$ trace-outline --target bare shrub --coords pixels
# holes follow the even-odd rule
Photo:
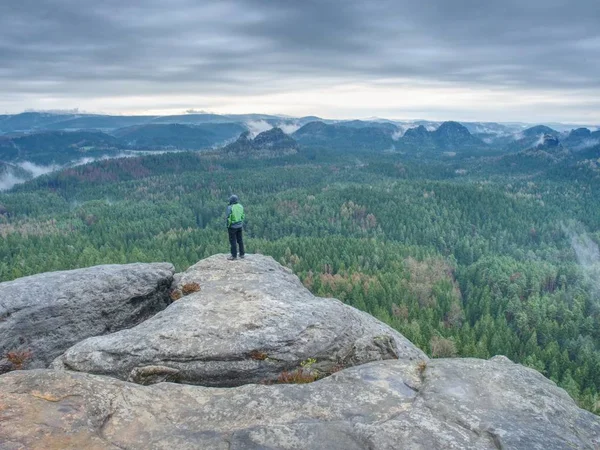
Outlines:
[[[313,373],[309,370],[303,368],[299,368],[292,371],[284,371],[279,375],[278,379],[278,383],[285,384],[302,384],[315,382],[318,377]]]
[[[22,351],[11,351],[6,354],[6,358],[13,366],[15,370],[21,370],[27,362],[31,359],[33,355],[30,350]]]
[[[196,292],[200,291],[201,289],[200,285],[196,282],[190,282],[192,283],[187,283],[183,285],[181,290],[183,295],[185,296],[190,294]]]
[[[432,357],[437,358],[442,358],[455,357],[457,353],[456,345],[453,340],[448,339],[437,336],[433,336],[430,341],[430,345],[431,353]]]
[[[266,360],[268,357],[269,356],[265,353],[261,351],[257,350],[254,350],[250,352],[250,358],[254,360]]]

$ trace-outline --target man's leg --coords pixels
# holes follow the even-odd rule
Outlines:
[[[236,230],[232,228],[228,229],[230,245],[231,256],[234,258],[238,257],[237,256],[236,235]]]
[[[239,246],[239,251],[240,257],[244,257],[245,253],[243,239],[242,232],[242,228],[239,228],[237,231],[236,236],[237,242]]]

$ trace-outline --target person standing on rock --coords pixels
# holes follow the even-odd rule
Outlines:
[[[229,199],[229,204],[227,207],[226,217],[230,244],[231,248],[231,256],[228,257],[228,260],[237,260],[238,252],[237,246],[239,246],[239,257],[243,259],[245,255],[242,232],[244,219],[245,219],[244,210],[243,206],[239,202],[237,195],[231,195]]]

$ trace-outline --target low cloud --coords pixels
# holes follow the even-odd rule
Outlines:
[[[177,153],[184,152],[181,150],[159,150],[155,151],[127,151],[109,155],[103,155],[99,157],[86,157],[75,160],[64,166],[62,168],[79,166],[93,163],[97,161],[101,161],[119,158],[128,158],[139,157],[149,155],[155,155],[169,153]]]
[[[582,150],[593,147],[599,145],[600,145],[600,139],[587,139],[582,142],[582,143],[575,147],[575,150]]]
[[[397,125],[397,131],[392,134],[392,139],[396,141],[403,137],[407,130],[414,128],[418,128],[416,127],[419,126],[413,123],[404,123],[398,124],[397,122],[396,127]]]
[[[295,122],[282,122],[277,125],[283,132],[287,134],[291,134],[298,130],[301,126],[299,123]]]
[[[80,108],[62,109],[40,109],[28,108],[23,111],[26,112],[30,112],[43,113],[60,115],[65,114],[86,114],[88,113],[84,111],[80,111]]]
[[[585,280],[589,287],[589,292],[591,296],[597,299],[600,294],[600,250],[598,245],[589,235],[581,224],[577,223],[572,223],[568,225],[562,225],[563,230],[570,240],[571,246],[575,254],[578,263],[583,273]]]
[[[48,166],[38,165],[32,162],[26,161],[27,162],[18,163],[17,165],[28,172],[33,176],[31,177],[37,177],[44,174],[59,170],[62,168],[58,165],[50,165]]]
[[[533,143],[532,147],[536,147],[542,145],[544,142],[544,134],[541,134],[538,138],[535,143]]]
[[[211,114],[210,112],[203,110],[189,109],[184,112],[187,114]]]
[[[10,165],[6,166],[6,170],[4,174],[0,175],[0,191],[6,190],[10,189],[16,185],[24,182],[28,180],[53,171],[58,170],[62,167],[55,165],[45,166],[26,161],[15,165],[14,168],[19,167],[29,174],[29,176],[23,176],[21,171],[18,175]]]
[[[2,191],[10,189],[17,184],[22,183],[27,180],[14,175],[11,171],[0,176],[0,191]]]
[[[269,130],[273,128],[273,126],[267,122],[263,120],[256,121],[249,121],[245,123],[246,126],[250,132],[252,138],[261,133]]]

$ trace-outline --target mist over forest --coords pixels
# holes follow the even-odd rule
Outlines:
[[[237,193],[246,209],[246,245],[249,252],[267,254],[294,271],[313,294],[339,299],[388,323],[432,357],[472,356],[485,359],[499,353],[535,369],[565,388],[581,406],[598,413],[600,377],[599,243],[600,239],[600,133],[594,126],[445,121],[341,120],[260,115],[231,116],[193,113],[166,117],[28,113],[0,118],[0,188],[0,281],[43,272],[114,263],[169,261],[181,272],[204,257],[227,251],[228,245],[222,223],[228,195]]]

